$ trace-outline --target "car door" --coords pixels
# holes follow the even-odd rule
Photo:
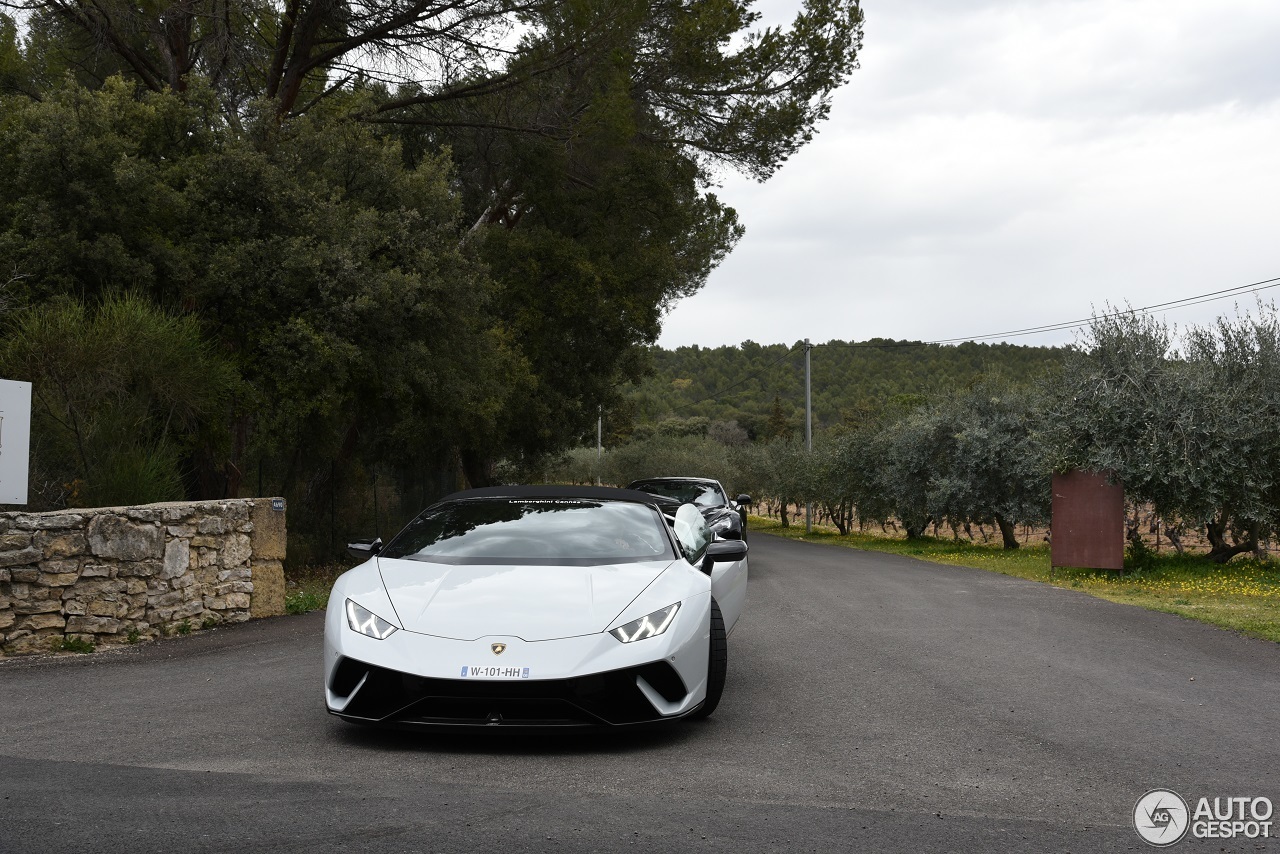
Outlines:
[[[705,571],[710,567],[712,594],[720,608],[727,632],[732,630],[745,606],[747,582],[747,562],[745,558],[737,561],[709,563],[706,559],[706,550],[714,536],[698,508],[692,504],[684,504],[676,511],[674,529],[689,562]]]

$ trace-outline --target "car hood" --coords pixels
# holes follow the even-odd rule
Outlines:
[[[709,523],[717,519],[737,514],[737,511],[727,505],[705,506],[695,504],[694,506]],[[654,502],[664,513],[671,515],[675,513],[684,502],[665,496],[652,495]]]
[[[673,562],[670,558],[644,562],[587,566],[461,565],[434,563],[420,560],[377,558],[377,567],[404,630],[459,640],[473,640],[492,635],[517,637],[526,641],[547,640],[603,632],[621,611]]]
[[[730,519],[738,515],[737,511],[723,506],[698,509],[709,524],[713,524],[718,521],[724,519]]]

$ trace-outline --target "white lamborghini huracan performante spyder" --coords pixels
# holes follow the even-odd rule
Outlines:
[[[747,580],[746,544],[739,540],[717,541],[697,508],[689,503],[665,516],[654,496],[635,491],[595,487],[492,487],[456,493],[431,506],[388,542],[352,543],[351,552],[368,559],[336,580],[326,613],[324,652],[326,702],[329,712],[349,721],[406,727],[491,726],[625,726],[709,715],[720,702],[727,668],[727,637],[744,609]]]

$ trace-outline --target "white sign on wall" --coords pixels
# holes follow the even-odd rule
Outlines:
[[[28,500],[28,484],[31,402],[32,387],[30,383],[0,380],[0,504],[26,504]]]

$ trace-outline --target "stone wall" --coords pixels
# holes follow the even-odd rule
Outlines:
[[[0,654],[14,655],[117,642],[129,642],[284,613],[285,512],[283,499],[237,499],[37,513],[0,513]]]

